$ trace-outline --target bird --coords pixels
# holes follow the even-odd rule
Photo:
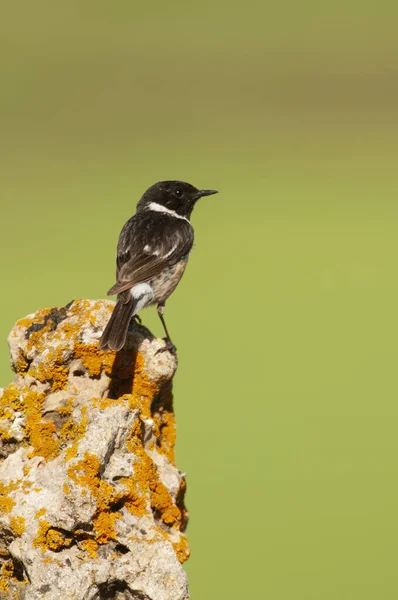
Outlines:
[[[194,240],[194,230],[190,220],[193,209],[200,198],[218,193],[212,189],[199,189],[186,182],[180,181],[162,181],[151,186],[143,195],[137,205],[135,214],[126,222],[121,231],[117,246],[116,269],[116,283],[107,291],[108,296],[117,295],[117,303],[99,341],[99,348],[104,351],[108,350],[119,351],[124,347],[130,322],[133,318],[139,320],[138,314],[142,309],[155,304],[166,335],[166,345],[162,350],[177,351],[171,340],[164,318],[165,302],[176,288],[184,273]]]

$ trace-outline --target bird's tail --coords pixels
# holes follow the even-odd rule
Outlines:
[[[102,350],[110,350],[119,351],[124,345],[126,340],[129,324],[135,309],[136,303],[129,292],[126,294],[121,294],[119,298],[112,314],[99,342],[99,348]]]

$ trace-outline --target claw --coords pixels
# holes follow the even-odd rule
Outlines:
[[[171,342],[171,340],[166,338],[165,341],[166,343],[164,347],[158,349],[156,353],[154,354],[157,355],[158,353],[162,353],[168,351],[172,354],[175,355],[177,354],[177,349],[175,345]]]

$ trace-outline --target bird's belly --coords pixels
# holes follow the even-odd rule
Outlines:
[[[173,292],[176,288],[185,270],[187,262],[187,258],[183,258],[177,263],[165,269],[150,281],[152,289],[154,294],[153,299],[153,303],[164,302]]]

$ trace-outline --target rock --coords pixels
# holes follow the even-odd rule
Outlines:
[[[42,310],[17,322],[9,337],[11,364],[16,374],[13,383],[0,391],[0,598],[19,598],[29,600],[91,600],[105,598],[147,600],[185,600],[189,598],[186,575],[181,565],[189,556],[189,547],[184,532],[188,517],[184,504],[185,480],[174,461],[175,427],[171,383],[177,365],[175,357],[167,351],[158,353],[166,342],[154,338],[146,328],[134,324],[125,348],[117,353],[99,351],[97,343],[115,303],[108,301],[79,300],[60,308]]]

